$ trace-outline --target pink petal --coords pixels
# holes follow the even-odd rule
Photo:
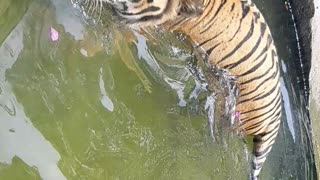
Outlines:
[[[50,31],[49,34],[51,41],[57,41],[59,38],[59,34],[57,30],[56,30],[52,27],[50,27]]]
[[[235,112],[234,114],[234,118],[237,119],[239,119],[240,115],[240,112]]]

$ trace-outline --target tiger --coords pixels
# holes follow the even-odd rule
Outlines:
[[[276,139],[280,125],[282,104],[281,101],[279,60],[271,32],[266,21],[259,10],[251,0],[97,0],[112,7],[116,14],[123,19],[130,26],[146,27],[155,26],[160,27],[169,32],[177,32],[185,34],[194,45],[195,49],[200,49],[205,55],[204,59],[208,66],[216,67],[227,70],[230,74],[236,77],[236,82],[238,90],[235,109],[239,114],[239,119],[240,123],[237,128],[241,130],[245,136],[253,136],[253,152],[252,165],[250,175],[250,179],[258,179],[260,173],[263,165]]]

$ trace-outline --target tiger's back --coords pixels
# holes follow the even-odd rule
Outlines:
[[[246,135],[254,135],[254,176],[258,175],[265,160],[276,138],[280,124],[281,112],[281,105],[280,84],[279,79],[280,75],[278,61],[278,57],[271,33],[262,15],[252,2],[235,0],[220,0],[212,1],[208,0],[204,2],[204,8],[203,12],[200,16],[193,18],[187,18],[181,17],[174,21],[169,21],[165,26],[168,30],[177,31],[181,31],[189,36],[199,48],[206,52],[207,60],[210,65],[226,69],[233,75],[237,77],[237,84],[239,88],[239,93],[236,104],[236,111],[240,113],[240,124],[239,128]]]

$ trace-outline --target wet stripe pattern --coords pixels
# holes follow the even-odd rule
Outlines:
[[[239,93],[236,104],[236,111],[240,113],[239,119],[240,123],[239,128],[244,134],[253,136],[254,147],[253,151],[254,155],[252,166],[253,169],[251,179],[257,179],[263,164],[275,141],[280,124],[281,114],[281,100],[279,76],[280,76],[277,53],[271,33],[265,20],[262,15],[253,3],[249,0],[117,0],[105,0],[122,4],[122,9],[118,9],[120,16],[125,17],[129,23],[137,24],[143,26],[156,25],[160,25],[168,31],[177,31],[182,32],[189,36],[195,45],[195,49],[199,48],[206,53],[206,60],[209,65],[226,69],[233,75],[237,77],[237,85],[239,89]],[[200,8],[202,13],[196,16],[187,16],[193,11],[199,11]]]

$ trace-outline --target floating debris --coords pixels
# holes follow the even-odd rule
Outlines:
[[[59,34],[57,30],[52,27],[51,28],[50,26],[49,35],[50,40],[54,42],[58,40],[59,38]]]

